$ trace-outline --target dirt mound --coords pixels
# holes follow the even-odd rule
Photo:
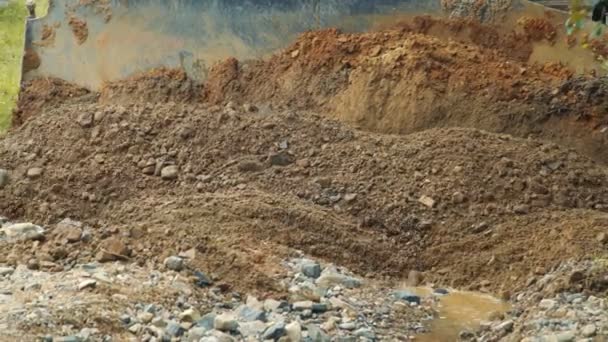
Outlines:
[[[71,84],[62,80],[49,78],[37,79],[30,81],[24,83],[20,93],[17,106],[13,113],[12,120],[12,125],[17,126],[21,125],[30,117],[36,115],[42,111],[56,106],[62,103],[64,104],[76,101],[90,102],[95,100],[97,95],[88,90]]]
[[[0,157],[12,180],[0,193],[0,212],[14,219],[43,222],[51,226],[68,216],[94,226],[93,239],[65,253],[62,239],[3,248],[0,256],[10,262],[34,258],[64,263],[94,259],[106,239],[117,235],[129,248],[128,259],[143,263],[161,263],[164,257],[195,247],[200,253],[197,265],[236,287],[272,290],[277,259],[296,249],[349,267],[362,274],[381,274],[401,278],[411,269],[429,272],[429,277],[458,286],[474,284],[493,289],[511,289],[525,282],[525,275],[567,257],[581,257],[602,248],[593,236],[607,224],[601,220],[608,205],[606,170],[574,152],[553,145],[465,129],[438,129],[407,136],[384,136],[357,131],[307,112],[274,113],[263,109],[257,112],[181,105],[130,105],[126,107],[91,104],[62,106],[31,119],[0,142]]]
[[[598,161],[608,162],[602,150],[606,149],[607,137],[602,131],[608,126],[608,117],[602,114],[603,108],[596,99],[602,98],[596,79],[582,77],[576,81],[584,87],[598,90],[591,101],[586,92],[565,92],[573,76],[569,69],[557,63],[549,63],[541,65],[524,63],[528,52],[507,54],[505,49],[496,49],[490,44],[475,38],[469,42],[446,41],[431,35],[412,33],[421,29],[402,28],[373,33],[359,34],[343,34],[336,30],[305,33],[290,47],[266,60],[241,63],[232,59],[213,67],[205,87],[205,99],[213,103],[232,101],[241,102],[270,103],[276,107],[310,109],[325,113],[368,130],[392,133],[409,133],[435,127],[471,127],[523,137],[531,136],[555,141],[568,147],[572,146]],[[536,23],[528,27],[546,26]]]
[[[119,82],[112,82],[107,84],[102,88],[100,101],[104,103],[120,103],[143,102],[163,103],[168,101],[181,102],[199,102],[201,99],[201,86],[189,78],[183,70],[164,68],[159,68],[136,74],[126,79]]]

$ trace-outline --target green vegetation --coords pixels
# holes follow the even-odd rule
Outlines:
[[[7,7],[0,7],[0,132],[4,131],[9,127],[11,119],[11,113],[16,101],[19,89],[20,68],[23,51],[25,20],[27,13],[23,0],[11,0]],[[46,14],[48,6],[48,0],[37,1],[37,15],[42,16]]]
[[[0,8],[0,131],[5,131],[10,124],[10,115],[15,103],[18,94],[20,75],[20,69],[24,40],[24,21],[27,11],[22,0],[18,1],[11,1],[7,7]]]

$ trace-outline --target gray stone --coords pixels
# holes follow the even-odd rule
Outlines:
[[[357,326],[355,322],[347,322],[338,325],[338,328],[344,330],[354,330],[358,327]]]
[[[131,318],[132,317],[127,314],[122,314],[119,318],[120,321],[124,324],[130,324],[132,320]]]
[[[287,337],[288,337],[291,342],[297,342],[302,340],[302,329],[300,324],[296,321],[289,323],[285,328]]]
[[[289,308],[289,304],[285,301],[279,301],[272,299],[268,299],[264,301],[263,308],[268,312],[273,312],[278,311]]]
[[[178,178],[179,168],[175,165],[169,165],[164,167],[163,167],[160,174],[161,178],[165,180],[173,180]]]
[[[419,305],[420,305],[421,301],[421,300],[420,296],[415,295],[408,291],[397,291],[393,294],[396,299],[405,301],[409,303],[415,303]]]
[[[76,336],[65,336],[61,337],[57,337],[53,339],[53,342],[82,342],[82,340],[80,337]]]
[[[331,338],[327,335],[317,326],[313,324],[309,324],[305,326],[306,330],[307,330],[309,339],[313,342],[330,342]]]
[[[287,166],[291,164],[295,161],[295,158],[285,151],[280,152],[269,155],[269,161],[271,165],[276,166]]]
[[[360,287],[362,284],[360,280],[355,278],[338,273],[332,270],[325,272],[316,280],[317,285],[325,287],[332,287],[338,285],[351,289]]]
[[[254,321],[250,322],[243,322],[239,323],[239,332],[245,337],[257,337],[266,329],[266,325],[264,322],[258,321]]]
[[[233,315],[227,314],[223,314],[215,317],[214,322],[214,328],[220,331],[229,332],[233,332],[238,330],[238,323],[235,319]]]
[[[209,329],[207,329],[203,327],[193,327],[188,331],[187,336],[187,341],[190,342],[197,342],[202,338],[203,338]]]
[[[185,329],[178,323],[173,321],[169,321],[165,329],[165,331],[169,336],[178,337],[183,335],[185,331]]]
[[[263,340],[277,340],[283,336],[286,332],[286,326],[284,322],[280,322],[275,324],[274,324],[269,327],[263,332],[262,336]]]
[[[558,305],[556,301],[551,299],[544,299],[540,301],[539,306],[541,308],[545,310],[549,310],[554,308]]]
[[[319,263],[313,262],[304,262],[301,267],[301,271],[305,276],[316,279],[320,277],[321,273],[321,267]]]
[[[0,267],[0,276],[4,276],[12,274],[14,272],[14,268],[10,267]]]
[[[33,179],[39,178],[41,176],[43,172],[42,168],[36,167],[35,167],[27,170],[26,175],[28,178]]]
[[[0,169],[0,189],[1,189],[7,185],[9,185],[8,184],[10,180],[8,171],[3,169]]]
[[[311,301],[299,301],[301,302],[297,302],[293,303],[292,308],[293,306],[293,310],[300,311],[308,310],[312,310],[313,304],[315,304]]]
[[[183,269],[184,263],[182,258],[175,256],[170,256],[164,260],[164,264],[166,268],[175,271],[180,271]]]
[[[238,310],[240,318],[241,318],[245,321],[265,321],[266,319],[266,315],[264,311],[262,310],[257,309],[249,307],[250,306],[243,305]]]
[[[596,327],[594,324],[587,324],[589,325],[584,326],[582,330],[582,335],[585,337],[591,337],[595,335],[596,333],[597,328]]]
[[[499,324],[492,329],[495,331],[501,331],[508,332],[512,331],[514,324],[515,323],[511,320],[509,320]]]
[[[575,336],[575,332],[571,331],[565,331],[567,332],[563,332],[556,335],[557,339],[558,342],[569,342],[574,341],[576,334]]]
[[[213,313],[209,313],[205,315],[202,318],[196,322],[198,327],[202,327],[208,330],[212,330],[214,328],[214,324],[216,316],[217,315]]]
[[[323,313],[327,311],[328,309],[328,305],[324,303],[314,303],[311,308],[311,311],[314,313]]]
[[[19,224],[14,224],[4,227],[3,229],[6,235],[9,239],[22,241],[27,240],[38,240],[42,238],[45,232],[45,231],[42,227],[35,225],[31,223],[17,223]]]
[[[354,335],[361,337],[363,337],[369,339],[375,339],[375,334],[373,330],[369,328],[360,328],[354,332]]]
[[[200,320],[201,318],[200,313],[196,310],[194,308],[190,308],[180,313],[180,319],[184,322],[196,322]]]

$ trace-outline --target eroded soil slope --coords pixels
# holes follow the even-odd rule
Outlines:
[[[10,183],[0,191],[0,211],[9,218],[39,222],[50,227],[67,216],[95,226],[92,241],[66,251],[60,239],[6,246],[0,253],[3,260],[10,263],[31,259],[50,260],[60,264],[94,259],[109,238],[118,237],[128,243],[131,259],[142,264],[162,262],[164,257],[194,247],[201,253],[195,262],[221,280],[240,288],[272,291],[276,259],[289,254],[293,248],[352,268],[361,274],[386,275],[401,279],[410,270],[427,271],[431,278],[451,285],[509,291],[523,284],[529,274],[568,258],[588,257],[604,248],[594,237],[606,227],[608,173],[606,169],[573,151],[560,146],[469,129],[435,129],[407,136],[378,135],[352,129],[340,123],[309,112],[255,110],[254,106],[220,108],[173,104],[110,106],[91,104],[69,104],[36,115],[0,142],[0,159],[10,174]]]

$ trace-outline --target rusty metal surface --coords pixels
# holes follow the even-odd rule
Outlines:
[[[36,52],[42,62],[38,68],[24,74],[24,79],[43,76],[57,77],[93,89],[99,88],[104,82],[123,78],[136,72],[160,66],[183,67],[193,78],[204,79],[207,68],[215,62],[232,56],[241,59],[260,57],[288,44],[301,32],[324,27],[337,27],[349,31],[365,31],[380,23],[385,24],[402,16],[418,12],[423,13],[434,12],[439,9],[439,0],[231,0],[100,0],[96,1],[66,0],[54,0],[46,17],[29,21],[26,40],[27,46]],[[72,23],[85,23],[85,29],[75,33]]]

